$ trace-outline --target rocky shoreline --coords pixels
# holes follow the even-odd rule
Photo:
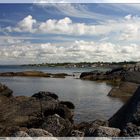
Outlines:
[[[85,72],[81,73],[80,78],[80,79],[85,80],[90,80],[102,82],[105,82],[109,84],[113,85],[113,87],[109,93],[108,92],[108,96],[115,97],[131,97],[137,89],[139,87],[140,83],[140,75],[139,66],[138,68],[134,67],[130,69],[130,68],[119,67],[119,68],[112,69],[111,71],[101,72],[97,71],[89,72]]]
[[[41,91],[32,95],[31,97],[21,96],[13,96],[13,92],[7,86],[0,84],[0,136],[3,137],[64,137],[121,137],[140,136],[140,77],[140,71],[132,71],[121,68],[118,68],[111,71],[105,73],[101,72],[94,72],[82,73],[80,77],[82,79],[92,80],[99,81],[108,81],[112,82],[117,81],[117,85],[109,92],[108,96],[117,97],[125,97],[129,96],[129,99],[126,104],[117,111],[112,117],[107,120],[94,120],[90,122],[82,122],[76,125],[73,119],[74,115],[74,109],[75,107],[73,103],[68,101],[60,101],[58,96],[54,93],[46,91]],[[22,74],[16,73],[4,73],[0,76],[38,76],[38,72],[37,72],[32,73],[28,72],[23,74],[23,71]],[[41,73],[41,77],[45,74],[43,73],[39,72],[39,74]]]
[[[138,111],[134,111],[136,106],[139,102],[140,98],[136,98],[140,93],[140,87],[126,105],[120,109],[117,113],[108,120],[97,120],[90,122],[83,122],[79,124],[75,124],[73,120],[75,106],[71,102],[67,101],[60,101],[58,97],[55,93],[47,92],[42,91],[32,95],[31,97],[22,96],[18,96],[14,97],[11,89],[10,89],[4,85],[0,84],[0,136],[5,137],[54,137],[110,137],[133,136],[140,136],[140,131],[139,122],[140,118],[138,114]],[[132,119],[126,119],[122,117],[124,113],[128,114]],[[131,117],[135,115],[136,113],[138,117]],[[129,108],[132,110],[129,112]],[[117,119],[121,117],[123,119]],[[133,108],[130,107],[133,105]],[[133,104],[136,103],[136,105]],[[123,123],[123,128],[122,126]]]

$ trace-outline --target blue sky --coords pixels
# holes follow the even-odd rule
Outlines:
[[[0,7],[0,64],[16,64],[54,62],[74,62],[89,61],[87,62],[105,61],[109,62],[116,61],[140,61],[140,42],[139,38],[140,34],[140,4],[131,4],[91,3],[93,4],[85,3],[56,3],[48,4],[50,3],[42,4],[44,3],[24,4],[2,4],[1,2]]]

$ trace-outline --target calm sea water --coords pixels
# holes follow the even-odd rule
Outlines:
[[[10,88],[14,91],[14,95],[21,95],[30,96],[39,91],[47,91],[54,92],[58,95],[60,100],[72,101],[75,105],[76,107],[75,112],[75,116],[74,118],[75,122],[90,121],[97,119],[107,119],[113,115],[123,104],[123,103],[120,99],[108,97],[107,95],[110,90],[111,90],[111,86],[106,84],[107,83],[99,83],[92,81],[88,81],[77,79],[73,77],[66,77],[65,79],[57,78],[43,78],[21,77],[0,77],[0,82],[7,85]],[[96,69],[86,68],[79,69],[77,68],[72,69],[64,68],[58,68],[34,67],[30,67],[8,66],[0,66],[0,72],[13,71],[35,70],[45,71],[46,72],[57,73],[62,72],[71,74],[75,73],[80,74],[80,72],[87,71],[95,70]]]

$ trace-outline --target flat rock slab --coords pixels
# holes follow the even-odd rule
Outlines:
[[[133,95],[137,89],[139,85],[139,84],[134,83],[130,82],[121,82],[121,84],[117,87],[112,88],[110,92],[109,91],[108,96],[115,97],[125,97],[129,96],[129,97]]]

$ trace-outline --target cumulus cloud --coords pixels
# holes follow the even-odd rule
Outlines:
[[[140,59],[140,48],[139,46],[135,44],[125,45],[113,44],[109,42],[103,42],[85,41],[81,40],[81,41],[70,42],[68,47],[67,44],[55,44],[51,43],[37,44],[33,44],[29,43],[25,44],[25,43],[22,44],[12,45],[8,47],[3,47],[1,46],[0,56],[1,60],[13,59],[13,61],[17,62],[17,59],[21,63],[26,63],[24,62],[31,63],[35,62],[33,63],[39,62],[37,63],[48,62],[72,62],[87,61],[91,62],[98,61],[121,61],[128,60],[126,61],[134,60],[139,61]]]
[[[31,15],[29,15],[26,17],[17,24],[17,27],[11,28],[13,27],[8,27],[5,29],[9,31],[10,32],[14,32],[12,31],[17,32],[31,32],[31,33],[35,31],[34,27],[33,29],[34,24],[36,24],[36,20],[34,19],[33,18]]]
[[[84,23],[75,23],[68,17],[66,17],[62,19],[57,20],[53,19],[49,19],[44,22],[40,22],[35,19],[30,15],[29,15],[26,17],[18,23],[16,27],[6,27],[6,30],[9,32],[25,32],[34,33],[39,34],[37,33],[44,34],[61,34],[79,36],[85,35],[88,36],[102,36],[107,35],[109,36],[112,32],[115,36],[116,35],[117,40],[137,40],[140,34],[140,17],[136,16],[128,15],[123,18],[116,21],[117,20],[107,20],[107,21],[102,23],[89,25]]]

